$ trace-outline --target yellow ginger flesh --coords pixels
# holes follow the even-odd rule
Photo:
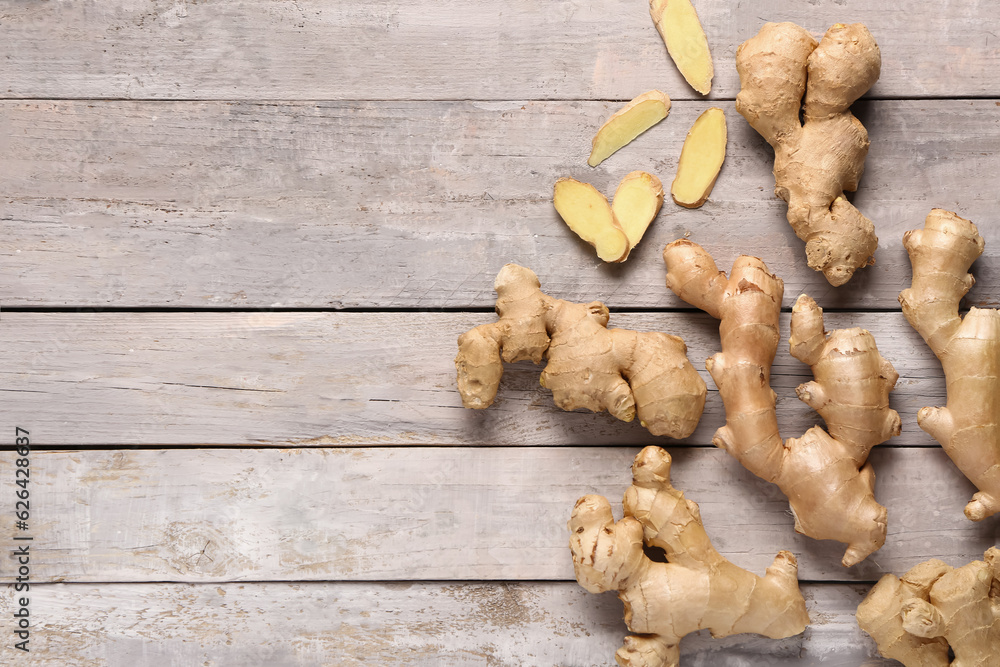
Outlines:
[[[589,166],[595,167],[641,134],[667,117],[671,104],[669,97],[657,89],[642,94],[632,100],[608,119],[599,130],[592,141],[592,151],[588,161]]]
[[[628,238],[617,221],[610,205],[604,195],[591,185],[569,178],[561,178],[555,183],[553,202],[558,213],[573,232],[596,249],[599,258],[607,262],[620,262],[627,258],[630,248]]]
[[[875,640],[882,656],[899,661],[906,667],[990,667],[997,664],[1000,654],[1000,549],[993,547],[986,551],[983,561],[975,561],[956,569],[936,559],[923,562],[910,569],[901,579],[888,573],[876,584],[857,610],[858,625]],[[949,646],[956,658],[949,663]]]
[[[609,502],[603,496],[589,495],[578,499],[569,522],[570,544],[577,581],[592,594],[615,590],[625,605],[625,623],[635,635],[627,637],[615,656],[619,665],[634,667],[676,667],[679,662],[679,642],[686,634],[708,628],[714,638],[751,632],[778,639],[802,633],[809,620],[803,597],[798,588],[796,559],[791,553],[781,550],[763,578],[733,565],[714,549],[703,525],[697,505],[670,484],[671,457],[666,451],[653,446],[642,449],[633,462],[633,483],[624,494],[624,519],[615,523]],[[654,562],[644,554],[644,545],[663,549],[667,562]]]
[[[713,259],[700,245],[682,239],[666,246],[667,286],[684,300],[720,320],[721,350],[705,363],[718,388],[726,411],[726,424],[717,430],[712,443],[730,453],[755,475],[777,485],[789,499],[797,531],[817,539],[833,539],[849,545],[841,562],[848,567],[861,561],[885,544],[887,511],[874,500],[874,470],[865,462],[872,447],[900,433],[899,415],[888,406],[888,395],[899,378],[891,364],[880,356],[871,333],[857,328],[825,333],[821,309],[806,294],[799,297],[793,309],[789,349],[795,357],[811,366],[815,380],[797,387],[798,397],[819,412],[826,422],[830,433],[817,426],[784,444],[779,433],[770,373],[780,337],[778,324],[784,285],[758,257],[738,257],[729,276],[718,270]]]
[[[962,319],[959,314],[960,301],[975,282],[968,270],[983,251],[985,243],[974,224],[949,211],[934,208],[926,219],[924,229],[909,231],[903,237],[912,265],[912,285],[898,296],[905,317],[926,342],[942,364],[947,386],[947,405],[943,407],[924,407],[918,413],[918,425],[938,441],[955,464],[979,490],[965,508],[966,517],[977,522],[1000,511],[1000,372],[1000,314],[997,310],[972,308]]]
[[[692,127],[685,140],[679,160],[676,176],[671,187],[671,195],[676,204],[689,208],[699,208],[708,198],[713,188],[725,158],[727,141],[727,132],[725,116],[722,109],[713,107],[701,114]]]
[[[706,95],[710,92],[714,71],[707,39],[695,9],[690,0],[650,0],[650,13],[654,23],[664,42],[671,58],[687,82],[700,94]]]
[[[693,432],[704,408],[706,385],[686,357],[686,346],[680,338],[663,333],[608,329],[609,311],[601,302],[579,304],[553,298],[541,292],[537,276],[530,270],[512,263],[503,267],[495,280],[497,322],[478,326],[459,336],[456,364],[459,389],[465,408],[487,409],[495,399],[503,369],[503,363],[529,359],[539,364],[545,357],[548,363],[541,375],[541,384],[552,391],[555,404],[565,410],[584,408],[595,412],[606,411],[624,422],[637,418],[653,434],[683,439]]]
[[[628,239],[630,251],[636,247],[650,224],[654,220],[662,205],[664,196],[661,181],[654,175],[641,171],[635,171],[628,174],[621,182],[616,190],[612,204],[612,209],[615,217]]]
[[[863,24],[833,25],[818,44],[806,30],[792,23],[766,23],[757,35],[738,47],[736,59],[741,85],[735,108],[774,149],[775,194],[788,203],[787,218],[797,236],[805,242],[808,266],[823,273],[832,286],[845,284],[857,269],[872,263],[877,244],[873,223],[844,198],[844,191],[856,191],[870,143],[865,129],[848,108],[875,83],[880,73],[880,51],[870,32]]]

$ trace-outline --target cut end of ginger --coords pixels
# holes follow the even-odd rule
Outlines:
[[[561,178],[555,183],[553,202],[557,211],[569,228],[583,240],[595,247],[599,258],[607,262],[620,262],[627,258],[630,248],[628,238],[615,218],[613,211],[604,195],[591,185],[571,178]]]
[[[694,8],[689,0],[650,0],[650,13],[656,27],[662,38],[673,61],[688,83],[700,94],[706,95],[710,92],[714,71],[707,38]]]
[[[688,133],[683,146],[676,175],[671,188],[672,199],[679,205],[689,208],[699,208],[708,198],[713,188],[725,158],[727,139],[727,131],[724,111],[719,108],[710,108],[700,115]]]
[[[662,205],[664,197],[661,181],[654,175],[641,171],[634,171],[626,176],[619,185],[613,199],[612,210],[615,218],[626,235],[631,249],[636,247],[650,224],[654,220]]]
[[[638,136],[667,117],[671,103],[667,95],[657,90],[651,90],[635,98],[609,118],[598,131],[592,142],[592,152],[587,163],[594,168],[618,150],[628,144]]]

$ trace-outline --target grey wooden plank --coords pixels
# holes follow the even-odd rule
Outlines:
[[[84,306],[451,308],[493,306],[492,279],[503,264],[512,260],[536,270],[550,294],[584,302],[599,297],[618,307],[667,307],[684,305],[664,288],[663,245],[685,234],[706,245],[726,268],[740,251],[759,254],[786,282],[789,299],[806,290],[830,308],[897,308],[897,294],[909,283],[910,267],[900,240],[905,230],[920,226],[932,206],[950,208],[977,222],[988,243],[975,268],[981,281],[970,297],[976,303],[1000,303],[1000,235],[995,220],[996,157],[1000,148],[1000,106],[993,100],[871,102],[860,106],[874,142],[856,204],[875,221],[881,241],[876,264],[838,290],[805,265],[804,248],[785,221],[785,205],[773,195],[772,151],[728,104],[729,156],[708,204],[693,211],[668,202],[632,257],[623,265],[606,265],[560,221],[551,204],[551,185],[562,175],[588,180],[610,195],[623,174],[641,167],[670,182],[687,129],[708,102],[675,103],[669,118],[595,169],[586,166],[592,133],[619,104],[602,102],[496,103],[323,103],[317,104],[0,102],[0,129],[6,158],[0,169],[3,235],[0,254],[7,279],[0,281],[0,302],[7,306]]]
[[[174,584],[34,585],[29,608],[37,623],[30,640],[30,657],[7,649],[4,664],[64,667],[72,655],[75,665],[146,667],[205,664],[222,667],[266,664],[275,667],[355,666],[372,664],[446,666],[536,667],[595,667],[610,664],[625,632],[620,602],[612,595],[595,596],[570,583],[535,583],[399,584],[268,583],[262,584],[185,585]],[[888,667],[899,663],[877,658],[873,642],[857,628],[853,613],[868,587],[852,585],[804,585],[803,590],[813,622],[804,634],[779,641],[748,634],[713,640],[705,631],[689,636],[681,643],[684,666],[738,667],[749,664],[789,667],[805,664],[829,667]],[[17,596],[9,586],[0,595],[0,614],[7,620],[16,609]]]
[[[594,5],[571,0],[541,3],[452,0],[431,3],[412,0],[385,2],[322,0],[282,3],[254,0],[219,3],[182,0],[116,0],[80,3],[6,0],[1,4],[0,57],[5,63],[0,89],[7,97],[215,99],[627,99],[649,87],[662,87],[674,98],[696,97],[674,68],[642,2],[611,0]],[[834,23],[864,21],[876,37],[883,53],[882,75],[872,94],[901,97],[1000,95],[994,72],[1000,63],[997,41],[1000,19],[992,3],[969,0],[950,2],[946,12],[919,0],[885,3],[869,0],[842,0],[834,3],[732,2],[701,0],[696,4],[712,48],[716,75],[712,94],[732,99],[739,89],[734,64],[735,48],[768,21],[795,21],[819,35]]]
[[[458,335],[476,325],[496,320],[492,314],[442,313],[4,313],[0,319],[0,347],[10,361],[0,369],[2,408],[8,420],[32,431],[39,445],[262,445],[289,446],[391,444],[474,445],[661,444],[669,440],[651,435],[636,422],[623,423],[603,413],[561,411],[538,381],[540,369],[528,361],[507,365],[495,405],[485,410],[464,410],[457,390],[454,363]],[[890,403],[901,415],[904,430],[890,444],[939,446],[915,425],[920,407],[945,404],[945,387],[938,360],[899,313],[836,313],[827,315],[827,328],[866,327],[874,333],[882,354],[894,364],[901,377]],[[688,444],[710,444],[715,430],[725,422],[723,406],[703,361],[719,350],[718,323],[701,313],[613,314],[610,326],[638,330],[660,330],[679,335],[687,342],[689,358],[710,389],[704,416]],[[784,437],[799,436],[821,419],[795,396],[795,386],[812,379],[808,367],[791,357],[783,341],[772,372],[772,385],[777,393],[779,422]],[[782,336],[787,341],[788,315],[782,319]]]
[[[36,451],[31,457],[29,530],[17,530],[13,511],[0,513],[0,535],[30,536],[32,582],[510,580],[573,580],[566,525],[576,500],[587,493],[602,493],[617,506],[630,480],[629,468],[638,448],[373,448]],[[871,456],[877,476],[876,498],[888,508],[889,528],[885,546],[870,559],[848,570],[840,565],[845,545],[796,536],[787,502],[778,489],[754,477],[722,451],[712,448],[674,448],[673,483],[699,504],[707,530],[719,551],[739,566],[761,574],[781,548],[797,554],[801,580],[874,581],[887,571],[899,573],[932,556],[959,565],[977,558],[1000,537],[996,520],[972,523],[961,512],[974,491],[939,448],[879,448]],[[13,503],[15,454],[0,455],[0,487]],[[0,572],[0,582],[13,582],[14,572]]]

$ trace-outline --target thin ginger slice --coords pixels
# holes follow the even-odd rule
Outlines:
[[[621,262],[627,257],[630,249],[628,238],[616,219],[606,197],[591,185],[571,178],[561,178],[555,183],[553,202],[557,211],[569,228],[585,241],[595,247],[599,258],[607,262]]]
[[[652,90],[638,96],[610,117],[601,127],[592,141],[592,152],[588,160],[590,166],[595,167],[618,150],[628,144],[638,136],[667,117],[671,104],[669,97],[658,90]]]
[[[700,94],[706,95],[710,92],[714,71],[708,41],[697,14],[690,0],[650,0],[650,13],[655,25],[661,36],[673,61],[688,83]]]
[[[615,193],[612,205],[614,216],[627,236],[631,250],[637,246],[649,225],[655,218],[663,203],[664,195],[661,181],[654,175],[641,171],[634,171],[627,175],[620,183]]]
[[[701,114],[688,133],[684,143],[678,165],[677,173],[671,187],[671,194],[676,204],[689,208],[697,208],[704,204],[712,190],[722,166],[726,154],[727,134],[725,115],[722,109],[713,107]]]

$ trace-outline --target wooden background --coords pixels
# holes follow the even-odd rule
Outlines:
[[[0,542],[14,544],[14,427],[31,432],[32,637],[28,656],[12,648],[13,587],[0,594],[1,662],[6,665],[215,666],[278,665],[609,665],[625,631],[615,595],[590,596],[573,581],[565,524],[576,497],[597,491],[617,502],[629,481],[628,465],[641,444],[664,444],[675,457],[675,484],[698,502],[715,545],[734,562],[760,573],[781,547],[796,552],[813,623],[804,635],[788,639],[688,637],[683,644],[686,667],[761,665],[889,666],[854,624],[853,610],[876,578],[935,556],[962,565],[998,541],[997,519],[973,525],[961,513],[973,489],[914,420],[917,409],[945,401],[940,365],[900,315],[896,298],[911,276],[900,238],[936,206],[975,220],[988,243],[969,304],[1000,304],[1000,233],[996,224],[1000,131],[1000,1],[697,0],[714,56],[716,79],[708,101],[687,88],[669,60],[643,1],[384,0],[2,0],[0,4],[0,304],[0,433]],[[718,347],[716,322],[683,306],[664,286],[663,245],[685,234],[708,248],[725,269],[741,251],[760,255],[786,282],[785,308],[804,290],[828,310],[828,327],[865,325],[902,375],[892,402],[903,418],[903,434],[871,455],[890,520],[887,545],[859,567],[841,568],[842,545],[797,537],[784,498],[709,443],[725,416],[713,385],[698,431],[684,443],[654,438],[636,424],[555,409],[530,362],[508,367],[496,406],[480,413],[462,409],[454,384],[455,337],[492,318],[492,279],[506,261],[527,265],[554,297],[608,303],[613,325],[682,334],[697,369]],[[835,22],[865,21],[883,49],[883,76],[856,109],[873,139],[865,175],[854,201],[877,225],[877,264],[837,290],[810,269],[772,191],[771,151],[735,111],[735,48],[769,20],[792,20],[819,34]],[[557,219],[550,188],[561,175],[587,180],[609,195],[625,172],[645,168],[670,183],[685,133],[700,112],[715,104],[727,110],[729,155],[710,201],[698,211],[667,204],[626,264],[606,266]],[[585,166],[592,133],[623,101],[656,86],[675,101],[669,118],[595,169]],[[799,435],[819,418],[793,396],[809,372],[782,349],[773,371],[783,435]],[[0,559],[2,582],[12,582],[14,560]]]

